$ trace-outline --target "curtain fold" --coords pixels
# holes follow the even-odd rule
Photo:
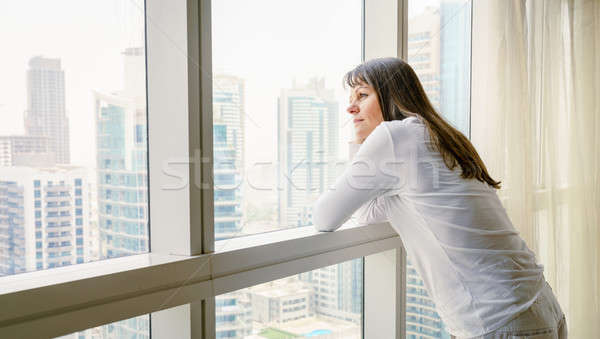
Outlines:
[[[545,274],[567,316],[570,338],[600,338],[600,170],[600,0],[482,0],[473,2],[471,127],[471,138],[494,179],[502,181],[502,188],[498,193],[514,224],[545,269]]]

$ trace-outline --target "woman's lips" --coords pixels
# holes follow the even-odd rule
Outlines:
[[[354,119],[354,122],[355,124],[364,120],[365,119]]]

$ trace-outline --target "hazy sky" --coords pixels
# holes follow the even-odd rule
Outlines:
[[[294,76],[299,84],[314,76],[325,77],[326,87],[335,90],[340,102],[340,119],[351,117],[344,112],[347,96],[342,89],[342,75],[361,61],[361,3],[357,0],[315,1],[251,1],[225,0],[213,2],[213,64],[216,71],[222,70],[240,76],[246,80],[246,107],[247,163],[274,160],[276,148],[275,132],[277,117],[277,98],[282,88],[290,88]],[[349,122],[345,127],[347,135],[352,127]],[[283,13],[278,17],[272,13]]]
[[[0,40],[4,46],[0,58],[0,120],[0,134],[23,134],[23,113],[26,108],[26,73],[29,59],[36,55],[61,59],[62,67],[65,72],[66,98],[66,109],[70,124],[71,154],[72,163],[92,167],[95,163],[94,119],[92,90],[114,91],[122,88],[123,63],[121,53],[125,47],[139,46],[143,39],[143,15],[137,7],[143,1],[137,0],[102,0],[98,1],[80,0],[26,0],[22,1],[0,1]]]
[[[280,89],[290,87],[293,76],[301,83],[312,76],[324,76],[327,87],[335,90],[340,102],[340,123],[346,122],[350,116],[345,111],[348,95],[342,91],[341,80],[343,74],[360,62],[361,0],[305,0],[301,1],[261,0],[254,1],[232,0],[215,0],[213,4],[213,63],[216,71],[223,70],[246,79],[246,133],[248,162],[274,160],[275,153],[276,99]],[[92,167],[95,163],[94,119],[92,89],[108,92],[122,89],[123,64],[121,52],[127,47],[138,46],[143,43],[143,16],[141,0],[25,0],[0,2],[0,39],[4,47],[0,59],[0,134],[23,134],[23,113],[26,108],[26,73],[28,60],[36,55],[61,59],[66,81],[66,108],[70,123],[71,155],[72,163]],[[420,11],[427,4],[438,4],[439,1],[412,1],[409,12]],[[342,131],[340,145],[350,138],[352,125],[348,122]]]

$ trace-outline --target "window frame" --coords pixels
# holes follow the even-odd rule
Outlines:
[[[292,228],[215,242],[212,170],[212,73],[201,70],[212,70],[211,31],[211,0],[145,0],[146,46],[150,249],[148,253],[2,277],[0,283],[0,337],[40,337],[59,336],[129,318],[151,313],[151,337],[170,337],[177,332],[181,338],[215,338],[215,296],[276,279],[357,258],[364,257],[363,282],[363,339],[387,337],[394,332],[397,339],[405,337],[406,277],[406,254],[401,239],[389,223],[355,226],[345,225],[334,232],[316,232],[313,227]],[[362,60],[380,56],[398,56],[405,59],[407,54],[407,0],[362,0]],[[191,183],[172,190],[179,181]],[[195,184],[206,180],[205,187]],[[174,173],[181,176],[174,181]]]

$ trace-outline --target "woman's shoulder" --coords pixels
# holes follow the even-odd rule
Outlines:
[[[419,117],[411,116],[401,120],[397,120],[385,121],[383,123],[392,134],[405,134],[414,135],[420,131],[424,130],[425,125],[424,124]]]
[[[397,120],[385,121],[389,126],[408,126],[419,125],[423,125],[423,122],[420,117],[416,116],[410,116],[401,120]]]
[[[417,136],[422,135],[419,131],[423,129],[424,125],[418,117],[407,117],[406,119],[400,120],[383,121],[379,124],[376,127],[366,140],[371,140],[370,143],[374,143],[381,144],[386,142],[390,142],[394,144],[398,144],[400,143],[405,144],[411,141],[415,141]]]

